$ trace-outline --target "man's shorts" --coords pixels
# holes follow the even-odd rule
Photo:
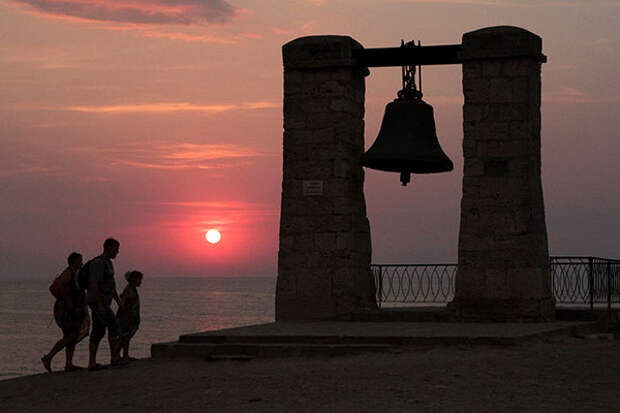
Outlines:
[[[119,338],[119,327],[118,320],[112,310],[109,306],[104,306],[105,310],[103,316],[98,312],[96,304],[89,304],[92,314],[92,328],[90,336],[90,341],[94,343],[98,344],[104,336],[107,328],[109,337]]]

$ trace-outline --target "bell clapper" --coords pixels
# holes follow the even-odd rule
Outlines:
[[[402,186],[406,186],[410,181],[411,180],[411,176],[410,172],[402,171],[401,170],[400,176],[400,180],[402,184]]]

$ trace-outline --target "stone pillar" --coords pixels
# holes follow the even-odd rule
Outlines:
[[[276,320],[307,320],[332,318],[353,312],[376,307],[372,275],[370,270],[371,250],[370,234],[363,191],[364,174],[359,160],[364,148],[364,114],[365,78],[369,70],[355,66],[353,50],[363,47],[349,36],[311,36],[294,40],[283,46],[284,76],[284,131],[283,174],[277,287],[276,292]]]
[[[540,125],[541,121],[540,105],[541,91],[540,66],[546,59],[541,53],[542,38],[521,28],[502,26],[482,29],[464,34],[462,43],[464,104],[463,113],[464,141],[464,173],[455,300],[448,306],[461,319],[506,321],[511,320],[552,320],[555,314],[555,302],[552,294],[541,179]]]

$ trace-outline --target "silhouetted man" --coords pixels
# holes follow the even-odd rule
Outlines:
[[[89,262],[88,293],[88,304],[92,312],[92,330],[90,335],[89,356],[89,370],[94,371],[103,368],[100,364],[96,363],[96,357],[99,344],[107,329],[111,356],[111,365],[118,365],[120,361],[118,340],[119,334],[119,324],[114,312],[110,306],[113,298],[120,307],[120,300],[116,288],[112,260],[119,254],[120,243],[111,237],[104,241],[102,254]]]

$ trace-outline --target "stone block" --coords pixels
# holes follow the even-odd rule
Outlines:
[[[502,269],[487,269],[485,271],[486,291],[485,296],[490,298],[503,299],[511,298],[511,280],[507,273]]]
[[[314,244],[318,251],[332,251],[336,249],[336,239],[337,237],[335,232],[318,232],[314,234]]]
[[[464,146],[466,141],[473,140],[477,141],[488,140],[500,140],[508,138],[510,133],[510,122],[484,121],[478,121],[474,122],[469,120],[464,123]]]
[[[329,103],[329,110],[336,111],[345,111],[345,108],[346,100],[342,99],[331,99]]]
[[[303,129],[307,128],[307,124],[305,115],[301,111],[293,115],[284,117],[284,127],[286,130]]]
[[[536,267],[524,267],[522,266],[518,268],[508,268],[507,273],[510,278],[512,286],[512,294],[514,297],[527,298],[538,298],[543,296],[547,293],[543,289],[542,280],[550,275],[548,274],[543,274],[543,269]]]
[[[518,103],[506,103],[497,105],[498,111],[497,120],[502,121],[521,121],[528,120],[530,111],[530,108],[528,104]]]
[[[342,123],[346,124],[347,119],[344,117],[344,112],[327,111],[323,112],[313,113],[311,120],[308,120],[307,124],[309,128],[314,129],[322,129],[336,126]]]
[[[313,116],[317,113],[332,113],[330,105],[333,100],[326,98],[319,98],[317,99],[305,99],[298,107],[306,116],[311,115]]]
[[[353,232],[339,232],[335,233],[336,237],[336,243],[335,250],[347,250],[351,249],[351,247],[355,245],[355,238]]]
[[[333,213],[337,215],[348,215],[354,213],[359,213],[359,201],[355,200],[350,197],[341,196],[332,198],[333,202]]]
[[[479,60],[482,67],[482,78],[488,78],[497,77],[501,75],[502,62],[497,60]]]
[[[490,84],[490,101],[497,103],[509,103],[513,102],[513,83],[510,79],[502,78],[494,78],[489,80]]]
[[[482,159],[469,157],[464,160],[464,175],[468,177],[472,177],[481,176],[484,174],[484,163]]]
[[[288,250],[292,249],[295,244],[295,237],[291,235],[287,235],[289,236],[284,236],[280,237],[279,244],[280,248],[284,250]]]
[[[511,26],[498,26],[494,27],[489,27],[466,33],[462,36],[462,44],[461,59],[466,60],[488,60],[510,58],[528,58],[538,61],[545,61],[546,59],[542,53],[542,41],[540,37],[522,28]]]
[[[305,131],[306,133],[311,135],[311,139],[307,139],[314,144],[327,144],[334,143],[337,139],[334,127],[328,127],[324,128],[309,130]]]
[[[331,279],[325,270],[303,269],[299,269],[297,275],[297,295],[304,297],[316,297],[329,296],[331,292]]]
[[[515,121],[510,123],[510,138],[514,140],[523,140],[530,141],[531,139],[535,139],[535,132],[534,123],[529,121]]]
[[[530,97],[531,96],[529,84],[529,79],[526,75],[521,77],[518,77],[512,80],[512,84],[513,100],[516,103],[529,103]]]
[[[293,250],[288,250],[280,249],[278,256],[278,267],[282,269],[293,269],[304,268],[307,262],[307,257],[297,253]]]
[[[490,101],[491,81],[487,78],[475,78],[473,79],[469,79],[463,83],[463,92],[466,98],[469,103],[481,103],[485,104]]]
[[[352,174],[352,166],[350,161],[342,160],[335,160],[333,163],[333,176],[340,178],[349,178]]]
[[[466,102],[463,107],[464,121],[471,122],[476,122],[481,121],[487,117],[488,115],[487,105],[479,103],[472,103]]]
[[[519,140],[485,140],[477,143],[475,155],[480,158],[491,157],[503,157],[505,158],[520,157],[526,156],[530,150],[530,146],[527,141]]]
[[[345,88],[341,81],[331,80],[321,83],[318,89],[318,94],[324,98],[341,97],[345,95]]]
[[[466,139],[468,140],[463,139],[462,145],[463,153],[464,157],[468,158],[477,156],[477,143],[475,139]]]
[[[305,161],[300,161],[291,165],[287,172],[287,177],[302,180],[326,180],[333,176],[333,169],[331,164],[327,162],[322,162],[311,160],[307,160]]]
[[[299,70],[290,70],[284,69],[283,74],[283,79],[285,83],[285,84],[290,85],[294,83],[302,83],[304,79],[304,72]]]
[[[360,44],[348,36],[335,36],[309,36],[296,39],[284,45],[282,49],[284,68],[289,69],[293,68],[304,69],[332,68],[341,67],[351,67],[355,66],[355,60],[353,54],[353,50],[363,48]]]
[[[503,68],[502,69],[502,75],[508,77],[538,76],[540,75],[540,62],[533,59],[515,58],[502,59]]]
[[[333,210],[333,200],[320,196],[306,196],[295,199],[288,199],[282,203],[283,213],[293,216],[306,216],[315,214],[322,215],[330,214]]]
[[[463,78],[472,79],[476,79],[482,77],[482,63],[478,61],[467,61],[462,64],[462,68]]]
[[[296,295],[297,291],[297,282],[296,278],[292,272],[283,272],[278,275],[276,289],[281,293],[290,296]]]

